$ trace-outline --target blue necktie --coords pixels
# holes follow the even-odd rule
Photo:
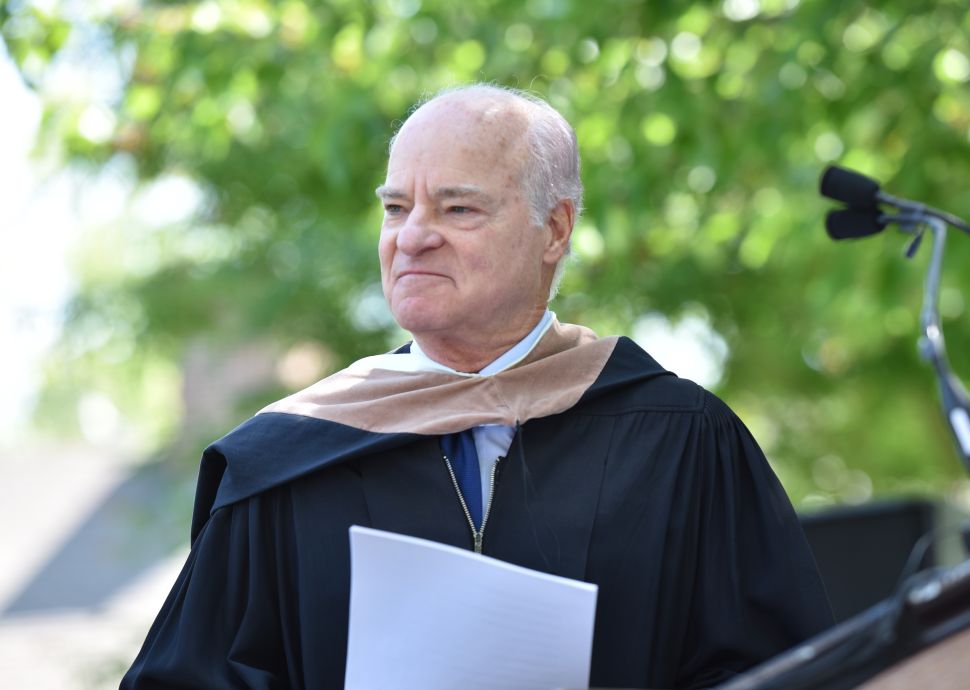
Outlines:
[[[450,462],[464,500],[476,529],[480,529],[482,520],[482,488],[478,457],[472,429],[468,429],[463,431],[447,435],[441,437],[441,447]]]

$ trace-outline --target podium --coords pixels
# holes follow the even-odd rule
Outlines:
[[[915,688],[932,688],[936,690],[965,690],[970,687],[970,563],[970,558],[955,566],[925,571],[909,579],[895,595],[798,646],[719,686],[715,690],[899,690]]]
[[[870,680],[859,686],[857,690],[910,690],[914,688],[931,688],[935,690],[965,690],[970,682],[970,627],[959,632],[931,647],[926,649],[878,674]]]

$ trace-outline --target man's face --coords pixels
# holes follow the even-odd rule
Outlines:
[[[549,233],[532,226],[522,180],[522,167],[526,150],[523,115],[485,107],[446,101],[427,105],[412,116],[399,133],[390,156],[386,183],[378,190],[385,207],[379,250],[384,294],[398,323],[420,340],[422,336],[454,337],[469,342],[529,326],[543,307],[553,264],[546,256]]]

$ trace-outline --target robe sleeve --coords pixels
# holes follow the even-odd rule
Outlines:
[[[194,541],[187,562],[149,632],[141,651],[121,683],[121,690],[136,690],[188,688],[252,689],[293,688],[302,684],[288,672],[280,612],[283,596],[278,569],[292,540],[281,532],[279,514],[282,502],[279,491],[273,491],[217,510],[201,528]]]
[[[811,637],[834,624],[831,609],[812,554],[790,502],[753,437],[729,408],[712,394],[706,393],[705,407],[692,470],[695,475],[690,498],[696,542],[693,593],[688,618],[677,687],[699,688],[712,686]]]

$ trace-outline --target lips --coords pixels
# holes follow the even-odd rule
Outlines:
[[[436,272],[420,270],[407,270],[409,271],[404,271],[398,274],[397,279],[400,280],[407,277],[418,278],[447,278],[448,276]]]

